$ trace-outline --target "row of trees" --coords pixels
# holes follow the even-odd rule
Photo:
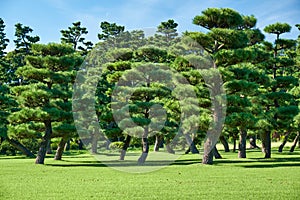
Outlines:
[[[133,135],[142,135],[142,154],[138,161],[142,163],[146,160],[150,144],[155,144],[154,150],[158,152],[162,142],[170,154],[177,150],[171,143],[179,132],[193,153],[199,153],[195,141],[203,141],[206,135],[212,121],[225,121],[224,126],[213,126],[214,131],[223,131],[219,139],[224,145],[225,151],[229,151],[227,139],[232,138],[234,142],[238,139],[238,158],[246,158],[246,140],[250,135],[254,148],[256,136],[261,139],[265,158],[271,158],[271,140],[273,136],[283,137],[283,144],[279,147],[280,152],[289,138],[294,139],[293,151],[299,139],[299,58],[300,53],[299,40],[284,39],[282,35],[293,28],[287,23],[277,23],[264,27],[265,32],[276,35],[276,40],[272,43],[265,41],[262,32],[255,27],[257,19],[253,15],[245,16],[229,8],[208,8],[193,19],[193,23],[205,28],[206,32],[186,32],[179,36],[176,29],[178,24],[171,20],[161,23],[157,28],[157,35],[146,38],[142,30],[125,31],[125,27],[104,21],[100,25],[102,32],[98,34],[99,42],[95,45],[85,39],[88,30],[77,21],[66,30],[62,30],[61,44],[38,44],[39,36],[32,36],[33,29],[16,23],[15,41],[15,50],[5,53],[9,41],[6,37],[4,20],[0,19],[0,105],[1,109],[0,128],[1,144],[2,148],[6,142],[31,157],[37,151],[36,164],[43,164],[47,149],[52,138],[61,138],[54,159],[61,159],[64,147],[71,138],[78,138],[77,131],[82,136],[80,141],[91,147],[93,153],[97,152],[100,129],[105,135],[108,147],[109,141],[122,141],[120,160],[124,159]],[[79,108],[73,108],[74,115],[82,124],[75,129],[72,107],[73,84],[78,70],[85,71],[95,76],[99,75],[99,65],[104,66],[100,77],[84,77],[82,90],[89,90],[90,84],[97,80],[92,97],[80,96]],[[216,105],[224,111],[224,105],[217,101],[218,96],[211,100],[212,87],[199,72],[199,68],[205,69],[210,65],[221,73],[223,81],[213,87],[226,90],[227,110],[225,118],[216,112]],[[204,155],[202,160],[203,164],[212,164],[213,156],[222,157],[214,146],[204,145]],[[125,102],[129,104],[129,112],[135,126],[129,126],[127,120],[114,118],[114,109],[122,111]],[[188,82],[177,81],[170,83],[173,71],[178,72]],[[89,119],[82,110],[91,111],[96,110],[98,120]],[[94,61],[96,68],[86,68],[81,62]],[[177,96],[186,97],[181,103],[171,90],[176,86]],[[87,103],[91,98],[96,102],[94,108]],[[165,118],[165,123],[151,127],[151,123],[158,123]],[[189,96],[189,90],[194,91],[197,96]],[[194,42],[203,47],[196,50]],[[117,97],[116,101],[111,101],[111,97]],[[192,42],[185,38],[193,38]],[[187,117],[181,122],[183,115]],[[164,113],[158,108],[164,108]],[[121,111],[117,116],[123,116]]]

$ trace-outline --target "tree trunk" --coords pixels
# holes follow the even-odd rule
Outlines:
[[[36,157],[35,156],[32,152],[19,142],[16,140],[8,138],[5,139],[14,147],[20,151],[25,155],[28,157],[32,158]]]
[[[282,152],[285,145],[287,143],[290,132],[287,132],[284,137],[284,139],[281,145],[279,146],[278,151],[278,152]]]
[[[246,143],[247,131],[245,130],[241,130],[240,133],[239,143],[238,158],[246,158]]]
[[[144,138],[143,136],[142,141],[142,154],[138,160],[139,165],[140,164],[143,164],[145,161],[148,155],[149,149],[148,138]]]
[[[236,139],[234,137],[233,142],[233,150],[231,151],[236,152]]]
[[[95,133],[94,135],[93,133],[91,140],[92,145],[91,143],[92,147],[91,148],[91,153],[93,154],[97,154],[97,148],[98,138]]]
[[[271,158],[271,131],[265,131],[262,135],[262,150],[264,154],[265,152],[265,157],[263,158]]]
[[[196,146],[194,142],[190,136],[189,134],[185,134],[185,136],[187,143],[189,146],[188,150],[185,152],[186,154],[190,152],[192,152],[192,154],[199,154],[199,151]]]
[[[131,137],[130,135],[127,135],[124,143],[122,148],[119,160],[124,160],[126,153],[126,152],[128,148],[130,143]]]
[[[207,164],[212,165],[213,163],[214,149],[213,149],[208,153],[203,155],[202,164]]]
[[[51,138],[47,146],[47,149],[46,154],[52,154],[51,143]]]
[[[163,136],[161,135],[157,135],[159,134],[155,135],[155,137],[156,141],[155,139],[154,151],[157,152],[159,151],[159,148],[163,145],[161,145],[163,141]]]
[[[222,157],[218,151],[215,145],[213,152],[214,153],[214,157],[217,159],[222,159]]]
[[[35,164],[44,164],[44,161],[46,154],[47,147],[50,141],[52,133],[52,128],[51,121],[46,121],[45,124],[45,129],[46,127],[44,138],[43,136],[42,141],[39,148],[39,151],[38,151],[36,159]]]
[[[69,151],[70,149],[70,140],[72,139],[68,139],[68,141],[66,143],[65,147],[65,151]]]
[[[106,142],[106,148],[105,146],[106,150],[110,150],[110,145],[111,143],[109,139],[105,138]]]
[[[78,142],[78,148],[79,150],[83,150],[83,145],[84,145],[81,139],[79,139]]]
[[[170,145],[170,138],[169,140],[167,137],[165,146],[168,153],[175,154],[175,152]]]
[[[259,149],[261,148],[257,146],[256,141],[256,136],[251,136],[250,139],[250,147],[251,149],[255,149],[255,148]]]
[[[300,132],[298,132],[293,142],[293,144],[290,149],[290,152],[294,152],[295,146],[296,148],[297,143],[299,140],[300,136]]]
[[[231,151],[229,149],[229,145],[226,139],[222,134],[220,137],[221,138],[219,138],[224,147],[224,151],[227,152]]]
[[[63,137],[62,136],[60,143],[59,142],[58,147],[55,155],[54,160],[60,160],[62,159],[62,155],[66,144],[68,140],[69,139],[67,139]]]

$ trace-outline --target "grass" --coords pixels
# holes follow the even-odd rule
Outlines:
[[[47,158],[44,165],[34,165],[34,160],[22,157],[0,157],[0,199],[273,199],[300,199],[300,153],[299,149],[293,153],[288,153],[287,149],[284,153],[279,154],[274,150],[271,159],[260,159],[264,156],[259,150],[251,150],[247,152],[247,159],[237,159],[237,153],[227,153],[221,152],[223,159],[215,160],[215,164],[211,166],[201,165],[199,155],[185,155],[171,165],[154,172],[136,174],[120,172],[110,168],[97,161],[94,157],[86,153],[81,154],[73,153],[64,156],[63,161],[54,161],[51,156]]]

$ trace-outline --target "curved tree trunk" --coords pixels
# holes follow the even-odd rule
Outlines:
[[[60,143],[58,145],[58,149],[57,147],[56,153],[54,157],[54,160],[60,160],[62,159],[62,155],[66,144],[68,140],[69,139],[67,139],[63,137],[62,136]]]
[[[229,152],[230,151],[228,142],[227,142],[226,138],[222,135],[221,134],[220,138],[219,138],[224,147],[224,151],[227,152]]]
[[[28,157],[32,158],[36,157],[35,156],[32,152],[19,142],[16,140],[8,138],[5,139],[14,147],[20,151],[25,155]]]
[[[300,132],[298,132],[293,142],[293,144],[290,149],[290,152],[294,152],[295,146],[296,148],[297,143],[299,140],[300,136]]]
[[[213,163],[214,149],[213,149],[208,153],[203,155],[202,164],[207,164],[212,165]]]
[[[240,133],[239,143],[238,158],[246,158],[246,143],[247,131],[245,130],[241,130]]]
[[[215,145],[213,152],[214,153],[214,157],[217,159],[222,159],[222,157],[218,151]]]
[[[157,152],[159,151],[159,149],[162,145],[163,140],[163,136],[161,135],[156,134],[155,137],[156,141],[155,139],[154,151]]]
[[[278,152],[282,152],[284,147],[288,140],[290,132],[286,132],[285,137],[284,135],[284,139],[281,145],[279,146],[278,151]]]
[[[196,146],[194,142],[190,136],[189,134],[185,134],[185,136],[188,146],[189,144],[189,149],[185,152],[186,154],[190,152],[192,152],[192,154],[199,154],[199,151]]]
[[[131,137],[130,135],[127,135],[122,148],[119,160],[124,160],[126,153],[126,152],[128,148],[130,143]]]
[[[140,164],[143,164],[145,162],[149,152],[149,149],[148,138],[144,138],[143,136],[142,141],[142,154],[138,160],[139,165]]]
[[[47,146],[47,149],[46,154],[52,154],[53,153],[51,147],[51,138]]]
[[[35,164],[44,164],[44,161],[46,154],[47,147],[50,141],[52,133],[52,128],[51,121],[46,121],[45,123],[45,127],[46,129],[44,137],[43,136],[42,141],[39,148],[39,151],[38,151],[36,159]]]
[[[261,139],[262,137],[262,150],[264,154],[265,152],[265,157],[263,158],[271,158],[271,131],[266,131],[262,134]]]

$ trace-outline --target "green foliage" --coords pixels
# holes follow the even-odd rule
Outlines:
[[[290,32],[291,28],[292,28],[289,24],[285,23],[281,23],[277,22],[278,23],[272,24],[269,25],[264,28],[264,31],[268,33],[275,34],[277,35],[277,39],[280,37],[278,36],[284,33],[289,32]]]
[[[2,59],[2,58],[5,54],[4,50],[5,50],[8,44],[9,40],[9,39],[6,38],[6,33],[4,32],[5,26],[4,22],[2,18],[0,18],[0,59]]]
[[[102,30],[102,34],[98,34],[99,41],[100,40],[105,40],[109,38],[110,37],[114,37],[121,33],[125,30],[125,27],[123,26],[118,25],[115,23],[110,23],[106,21],[102,22],[101,21],[100,27]]]
[[[242,16],[243,20],[243,24],[241,28],[247,29],[251,29],[251,28],[255,27],[255,26],[257,22],[257,20],[254,15],[249,15],[251,16]],[[259,29],[254,29],[257,30]]]
[[[124,144],[124,142],[120,141],[116,141],[118,142],[114,142],[110,143],[109,148],[112,150],[121,150]]]
[[[86,55],[88,51],[88,50],[92,49],[93,43],[89,41],[85,42],[85,37],[84,39],[83,35],[86,35],[88,32],[86,28],[85,27],[81,27],[81,23],[79,20],[78,22],[74,22],[72,27],[68,27],[68,29],[66,30],[62,30],[60,31],[62,35],[61,39],[62,43],[72,44],[74,50],[81,50],[83,53],[83,55]],[[80,44],[85,45],[83,46],[79,46]]]
[[[198,16],[197,16],[193,19],[193,23],[197,25],[199,25],[208,29],[217,28],[222,28],[235,29],[242,25],[243,25],[243,17],[236,11],[232,9],[228,8],[220,8],[222,9],[214,8],[209,8],[203,11],[202,10],[202,15]]]
[[[19,52],[28,54],[30,53],[31,45],[38,42],[40,40],[39,36],[30,36],[29,34],[34,30],[27,26],[23,26],[21,23],[17,23],[15,26],[16,30],[15,33],[16,39],[14,40],[16,47],[16,51]]]
[[[19,105],[19,110],[12,113],[9,117],[10,124],[8,129],[9,135],[15,138],[25,139],[27,138],[48,140],[52,137],[59,137],[74,134],[75,130],[71,109],[71,104],[70,99],[72,95],[71,88],[75,78],[75,71],[82,62],[81,56],[77,55],[71,47],[67,45],[51,43],[47,45],[37,44],[32,45],[32,55],[25,57],[26,65],[19,68],[16,73],[24,79],[29,84],[12,87],[12,90]]]
[[[173,21],[175,20],[170,19],[169,20],[165,22],[161,22],[161,23],[157,28],[157,32],[165,35],[165,36],[168,41],[175,38],[178,34],[176,29],[178,25],[178,24]]]

